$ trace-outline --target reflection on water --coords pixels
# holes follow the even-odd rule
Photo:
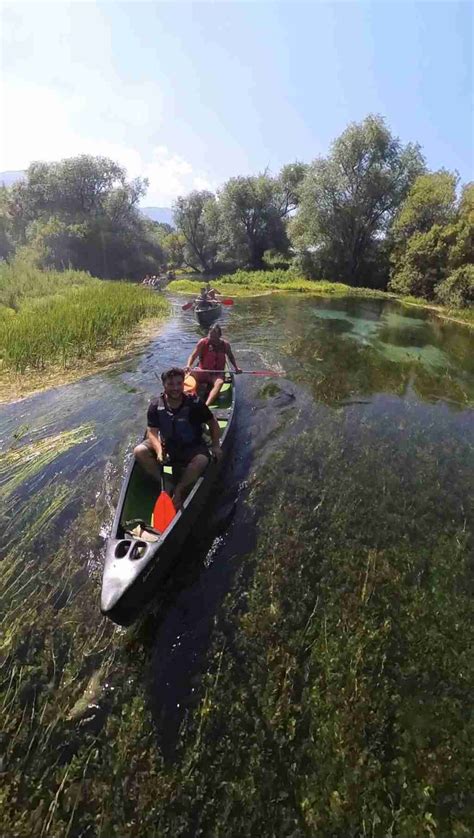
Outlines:
[[[336,479],[332,443],[339,453],[352,445],[363,480],[370,481],[370,471],[390,458],[399,463],[398,486],[406,479],[406,530],[413,526],[411,496],[417,483],[417,471],[429,458],[431,484],[436,474],[453,475],[452,485],[444,488],[455,502],[456,457],[469,458],[473,443],[474,357],[472,331],[381,300],[267,296],[237,302],[223,314],[224,335],[231,341],[238,362],[244,369],[283,368],[287,375],[276,381],[240,377],[236,437],[223,480],[208,516],[191,535],[182,560],[153,607],[138,625],[126,633],[101,618],[98,608],[103,544],[128,458],[143,429],[148,401],[158,388],[157,375],[168,366],[184,362],[201,334],[190,313],[181,312],[182,300],[175,299],[174,315],[143,354],[110,371],[2,408],[0,440],[4,456],[0,470],[1,535],[4,560],[3,591],[5,744],[12,803],[8,824],[26,811],[24,834],[63,835],[61,823],[76,823],[74,834],[96,835],[87,824],[100,815],[104,792],[79,791],[92,764],[99,789],[106,789],[111,774],[127,785],[132,748],[143,748],[143,762],[135,768],[137,778],[159,771],[160,752],[150,719],[166,756],[173,753],[179,730],[202,698],[199,686],[216,615],[237,571],[254,550],[260,521],[279,482],[285,483],[287,462],[266,487],[261,466],[271,466],[282,450],[290,450],[295,473],[304,473],[304,447],[315,433],[325,439],[312,480]],[[391,514],[389,502],[378,510],[381,533]],[[311,530],[312,508],[305,508],[306,489],[298,502]],[[144,724],[150,730],[140,746]],[[434,494],[426,516],[433,515]]]

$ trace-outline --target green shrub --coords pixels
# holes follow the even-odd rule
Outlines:
[[[436,289],[436,298],[441,304],[456,308],[461,308],[468,307],[474,303],[474,265],[468,264],[457,269],[438,285]]]

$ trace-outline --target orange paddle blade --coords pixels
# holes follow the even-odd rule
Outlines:
[[[223,305],[228,306],[232,306],[234,303],[233,299],[227,298],[220,301]]]
[[[159,533],[163,533],[176,515],[176,511],[172,499],[166,492],[162,491],[156,501],[152,515],[152,525]]]
[[[184,392],[187,394],[191,394],[195,395],[196,393],[197,383],[196,379],[191,375],[187,375],[184,381]]]

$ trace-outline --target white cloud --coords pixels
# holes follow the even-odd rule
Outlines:
[[[161,98],[153,84],[138,88],[132,85],[123,86],[119,95],[111,98],[108,88],[97,96],[101,83],[98,78],[93,101],[86,94],[94,82],[93,78],[85,78],[81,91],[69,92],[40,85],[4,79],[0,89],[0,107],[2,119],[0,138],[0,171],[25,169],[33,161],[54,161],[84,153],[109,157],[125,167],[130,178],[140,176],[149,178],[149,188],[144,200],[145,205],[170,205],[178,195],[185,194],[193,189],[215,189],[207,173],[194,170],[192,164],[163,145],[153,146],[142,142],[140,147],[151,149],[141,151],[139,145],[129,143],[150,130],[150,123],[155,133],[161,119]]]

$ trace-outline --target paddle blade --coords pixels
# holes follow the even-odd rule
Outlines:
[[[152,525],[159,533],[163,533],[176,515],[176,511],[172,499],[166,492],[162,491],[156,501],[152,515]]]
[[[191,394],[195,395],[197,388],[197,382],[193,375],[187,375],[184,381],[184,392],[187,394]]]
[[[181,307],[183,311],[189,310],[193,306],[193,302],[192,301],[186,304],[182,305],[182,307]]]
[[[232,306],[234,303],[233,299],[227,298],[220,301],[221,303],[222,304],[226,306]]]

